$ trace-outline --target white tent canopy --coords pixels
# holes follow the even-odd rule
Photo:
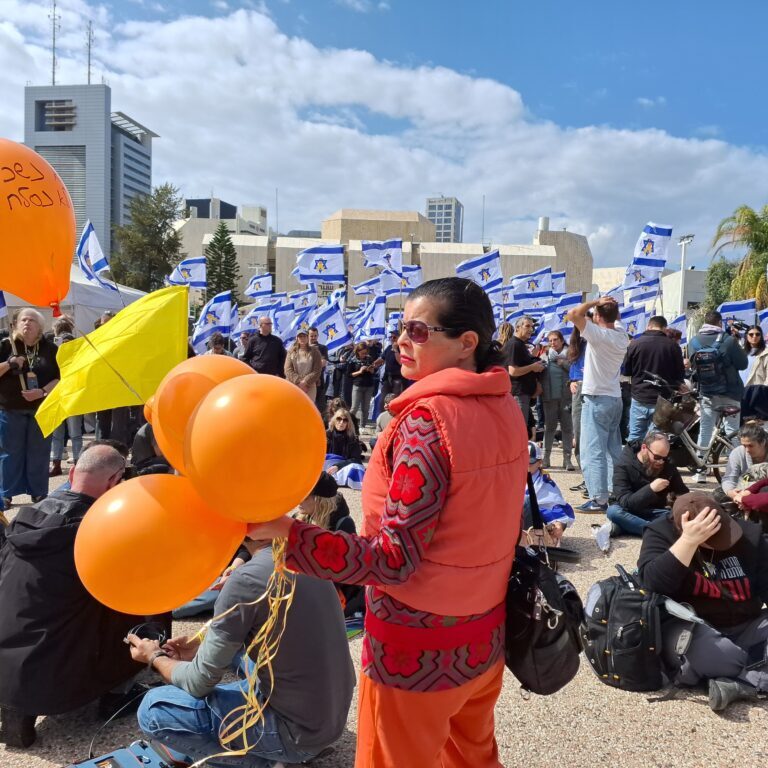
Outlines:
[[[142,291],[119,285],[119,293],[88,282],[79,266],[73,264],[70,273],[70,290],[60,306],[62,312],[74,318],[77,336],[93,331],[94,323],[105,310],[116,312],[145,295]],[[30,303],[10,293],[4,293],[5,299],[10,318],[18,308],[30,306]],[[46,317],[46,326],[50,328],[52,320],[52,311],[50,307],[36,307]]]

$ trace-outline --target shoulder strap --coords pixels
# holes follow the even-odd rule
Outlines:
[[[544,526],[540,511],[531,473],[527,472],[527,484],[529,499],[531,510],[532,527],[535,530],[543,529]]]

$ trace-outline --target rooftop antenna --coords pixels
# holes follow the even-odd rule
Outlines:
[[[48,17],[51,19],[52,33],[52,85],[56,86],[56,66],[57,62],[56,53],[56,34],[59,28],[60,28],[59,21],[61,17],[57,13],[57,7],[56,0],[52,0],[52,10]]]
[[[93,42],[94,42],[93,25],[90,19],[88,23],[87,34],[87,83],[91,85],[91,58]]]

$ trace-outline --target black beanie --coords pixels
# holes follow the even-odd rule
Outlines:
[[[336,481],[331,475],[324,471],[322,471],[318,480],[310,495],[312,495],[327,498],[333,498],[337,495],[338,487]]]

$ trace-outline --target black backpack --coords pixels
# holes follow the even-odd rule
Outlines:
[[[723,339],[724,333],[720,333],[711,345],[705,346],[698,336],[694,337],[691,343],[694,353],[691,359],[694,367],[695,378],[699,385],[702,395],[720,395],[726,393],[727,385],[725,373],[726,361],[720,350]]]
[[[654,691],[663,688],[667,683],[662,660],[661,611],[665,598],[642,588],[621,566],[616,565],[620,575],[597,582],[590,588],[585,605],[585,619],[581,626],[581,632],[585,655],[599,680],[607,685],[629,691]]]

